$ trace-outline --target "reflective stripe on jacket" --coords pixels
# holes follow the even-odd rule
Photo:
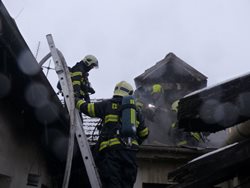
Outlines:
[[[122,100],[122,97],[114,97],[114,98],[100,102],[92,103],[85,102],[81,100],[77,101],[76,107],[83,113],[91,117],[97,117],[102,119],[103,121],[103,125],[100,133],[99,140],[99,151],[100,151],[106,148],[123,144],[121,140],[120,139],[119,130],[121,125],[120,118],[120,108]],[[132,145],[137,146],[138,148],[138,143],[141,143],[148,136],[149,132],[148,128],[144,126],[144,121],[142,115],[137,111],[136,134],[136,138],[132,138]]]
[[[88,88],[90,84],[88,78],[88,71],[84,69],[83,65],[80,63],[78,63],[70,69],[70,73],[72,81],[73,87],[74,92],[76,97],[80,98],[84,98],[87,94],[88,96]]]

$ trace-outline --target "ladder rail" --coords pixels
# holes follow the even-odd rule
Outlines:
[[[71,91],[72,85],[72,84],[68,77],[68,69],[64,67],[64,65],[61,61],[58,51],[55,46],[53,40],[52,35],[47,35],[47,40],[50,48],[51,54],[52,57],[55,64],[55,69],[64,92],[64,96],[66,104],[67,107],[70,115],[70,130],[68,142],[67,158],[66,163],[64,177],[62,187],[64,188],[68,188],[69,181],[72,163],[73,154],[74,142],[74,117],[74,104],[72,96],[71,97],[73,89]]]
[[[75,107],[75,102],[73,88],[71,79],[69,71],[65,60],[61,52],[56,48],[51,33],[46,36],[48,42],[53,60],[55,64],[55,69],[59,79],[64,95],[65,100],[68,110],[70,114],[70,134],[68,147],[67,158],[63,183],[63,188],[67,188],[68,186],[70,175],[72,160],[73,156],[74,140],[74,134],[76,137],[86,169],[90,183],[92,188],[100,188],[102,187],[99,175],[89,146],[87,138],[82,127],[82,123],[79,112]]]

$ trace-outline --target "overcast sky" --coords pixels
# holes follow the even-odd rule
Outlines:
[[[19,29],[30,49],[35,55],[40,40],[40,48],[38,56],[38,62],[49,52],[46,35],[52,34],[57,47],[63,54],[69,66],[73,66],[78,61],[88,54],[94,54],[99,59],[99,68],[90,72],[90,80],[97,93],[90,98],[111,98],[115,83],[125,79],[134,85],[133,79],[162,59],[171,51],[187,63],[208,77],[208,85],[210,86],[249,72],[250,66],[250,0],[129,0],[107,0],[103,1],[91,0],[19,0],[3,0],[4,5],[15,20]],[[50,79],[56,80],[55,73],[49,72]]]

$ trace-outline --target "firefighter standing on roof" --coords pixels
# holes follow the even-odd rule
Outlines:
[[[98,61],[96,57],[92,55],[88,55],[84,57],[84,59],[77,63],[70,69],[72,82],[73,86],[74,93],[76,98],[80,99],[84,99],[85,101],[90,102],[89,94],[94,94],[95,92],[96,91],[92,88],[90,83],[88,79],[88,72],[95,67],[97,68],[98,66]]]
[[[175,140],[175,144],[178,146],[198,146],[203,142],[204,142],[203,138],[203,134],[199,132],[185,132],[179,129],[178,130],[178,125],[177,116],[178,110],[179,100],[177,100],[172,103],[171,108],[173,112],[175,115],[175,121],[173,122],[171,126],[172,130],[170,131],[173,136],[174,136]]]
[[[146,124],[151,132],[151,133],[146,142],[146,144],[168,144],[169,142],[169,137],[167,136],[166,135],[169,129],[171,121],[169,117],[170,116],[170,112],[168,108],[167,109],[168,105],[165,99],[164,94],[164,89],[161,84],[158,83],[154,84],[150,87],[150,97],[149,95],[150,104],[146,105],[145,104],[143,109],[145,116]]]
[[[115,85],[113,98],[101,102],[93,103],[89,103],[83,100],[76,100],[76,107],[83,113],[91,117],[98,117],[103,120],[103,124],[101,129],[99,138],[97,146],[97,150],[98,154],[96,160],[102,182],[104,188],[132,188],[135,182],[137,173],[136,154],[138,150],[138,145],[142,143],[147,137],[149,133],[148,128],[144,126],[144,121],[142,116],[138,110],[137,112],[135,105],[129,105],[135,110],[136,114],[136,129],[135,136],[131,137],[129,144],[120,133],[122,121],[120,122],[122,118],[121,116],[122,102],[124,98],[133,94],[133,89],[131,85],[124,81],[122,81]]]

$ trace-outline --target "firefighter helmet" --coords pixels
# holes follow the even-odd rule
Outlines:
[[[163,93],[163,89],[161,85],[159,84],[155,84],[152,86],[152,90],[151,94],[159,93]]]
[[[84,62],[87,67],[93,67],[91,68],[95,67],[98,68],[98,61],[96,57],[92,55],[86,55],[82,61]]]
[[[122,82],[117,83],[114,90],[114,96],[125,96],[132,95],[133,93],[133,88],[130,84],[125,81],[120,81]]]

